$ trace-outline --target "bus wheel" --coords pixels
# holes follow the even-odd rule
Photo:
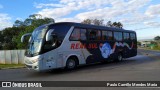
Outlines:
[[[122,61],[123,59],[122,54],[118,54],[117,61]]]
[[[70,69],[75,69],[77,66],[76,60],[73,58],[69,58],[66,63],[66,68],[72,70]]]

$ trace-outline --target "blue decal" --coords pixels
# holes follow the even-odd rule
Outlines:
[[[100,44],[99,48],[100,48],[101,53],[104,58],[108,58],[111,53],[112,50],[110,44],[108,43],[103,43],[105,44]]]

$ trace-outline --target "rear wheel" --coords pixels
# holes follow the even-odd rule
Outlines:
[[[70,69],[75,69],[77,66],[76,59],[74,58],[69,58],[66,63],[66,68],[72,70]]]
[[[119,61],[118,62],[124,60],[123,59],[123,58],[122,54],[119,53],[114,61],[117,61],[115,62]]]
[[[118,54],[117,60],[120,61],[124,60],[123,59],[122,54]]]

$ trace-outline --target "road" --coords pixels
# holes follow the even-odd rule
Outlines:
[[[72,71],[62,70],[54,70],[51,72],[47,72],[39,73],[25,68],[21,69],[14,69],[4,70],[0,70],[0,81],[43,81],[160,81],[160,52],[158,51],[152,51],[148,50],[138,49],[138,55],[135,57],[130,58],[123,60],[125,61],[115,63],[115,62],[106,63],[100,64],[90,65],[78,67],[77,69]]]

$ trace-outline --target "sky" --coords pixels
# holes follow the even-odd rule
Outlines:
[[[81,22],[85,19],[96,19],[94,18],[100,19],[104,19],[105,23],[108,21],[117,22],[122,22],[123,26],[123,28],[129,30],[133,30],[137,32],[137,36],[138,40],[145,39],[152,39],[156,36],[160,36],[160,0],[0,0],[0,30],[2,30],[7,27],[12,27],[13,23],[17,20],[25,20],[29,15],[34,14],[41,14],[43,18],[44,17],[49,17],[55,19],[56,22]]]

